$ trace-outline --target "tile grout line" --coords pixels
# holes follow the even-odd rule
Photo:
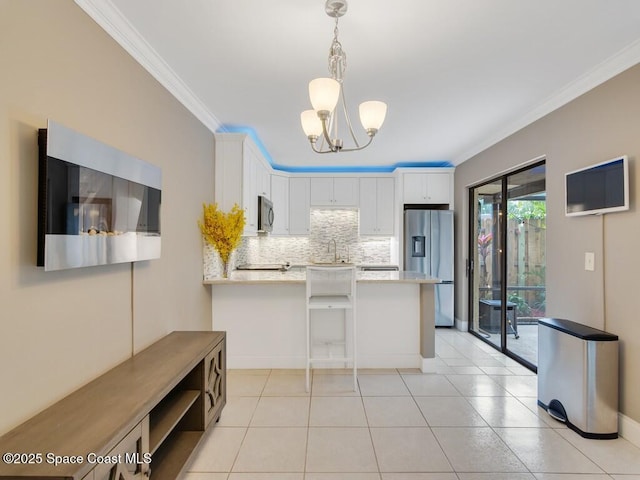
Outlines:
[[[269,369],[269,372],[262,387],[258,396],[258,400],[254,409],[250,417],[246,427],[245,432],[239,446],[238,450],[235,455],[230,469],[227,473],[227,479],[231,476],[245,441],[251,427],[251,423],[257,410],[263,395],[264,391],[269,380],[273,372],[273,369]]]
[[[374,441],[370,423],[367,412],[364,402],[364,397],[362,394],[362,390],[360,384],[360,380],[358,377],[358,389],[360,400],[367,425],[367,429],[369,434],[369,438],[371,443],[372,448],[374,457],[375,458],[378,477],[381,479],[382,478],[382,474]]]
[[[425,421],[426,425],[437,444],[441,450],[451,468],[452,473],[459,479],[459,477],[456,472],[454,466],[438,438],[433,431],[432,427],[429,423],[424,413],[417,402],[415,396],[407,384],[403,375],[401,373],[400,378],[407,389],[414,403]],[[452,384],[455,389],[456,387]]]
[[[309,450],[309,444],[311,429],[311,411],[313,398],[314,380],[315,375],[312,368],[309,373],[309,403],[307,419],[306,443],[305,448],[303,469],[302,476],[303,480],[306,479],[307,473],[307,462]]]
[[[526,464],[495,430],[495,428],[478,412],[485,422],[487,427],[476,427],[479,428],[489,428],[492,432],[497,438],[508,450],[523,466],[526,470],[526,472],[535,477],[533,473]],[[469,403],[471,407],[475,409],[467,396],[451,382],[451,381],[446,374],[445,378],[452,383],[454,387],[460,394],[463,399]],[[433,435],[453,469],[457,477],[457,473],[455,470],[455,468],[449,459],[444,448],[443,447],[437,437],[432,431]],[[470,361],[476,366],[474,359],[467,357],[454,346],[448,342],[454,350],[455,350],[465,358],[469,358]],[[492,379],[498,386],[504,389],[508,394],[514,398],[509,392],[496,382]],[[485,373],[482,374],[489,378],[489,376]],[[453,428],[452,426],[447,428]]]

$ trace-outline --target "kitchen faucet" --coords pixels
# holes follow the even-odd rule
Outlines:
[[[330,252],[331,243],[333,242],[334,250],[334,263],[337,263],[338,259],[337,254],[337,246],[336,241],[333,237],[328,243],[327,252]]]

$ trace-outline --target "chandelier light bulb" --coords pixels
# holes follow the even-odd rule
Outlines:
[[[323,130],[322,123],[315,110],[305,110],[300,115],[302,127],[307,137],[316,139],[323,134]]]
[[[360,104],[359,111],[360,120],[367,133],[371,136],[370,132],[376,133],[381,127],[385,119],[387,110],[387,104],[380,101],[367,101]]]
[[[316,78],[309,83],[309,97],[314,110],[318,112],[332,112],[335,108],[339,98],[340,92],[340,83],[332,78]]]

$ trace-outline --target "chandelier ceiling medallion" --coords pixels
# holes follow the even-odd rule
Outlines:
[[[325,9],[328,16],[335,18],[334,36],[329,52],[329,71],[332,78],[316,78],[309,83],[309,95],[313,109],[301,112],[301,119],[302,127],[309,140],[313,151],[317,153],[332,153],[362,150],[370,144],[383,123],[386,115],[387,107],[386,103],[379,101],[367,101],[360,104],[359,109],[360,120],[369,138],[366,144],[360,144],[354,134],[346,105],[343,82],[346,65],[346,55],[338,38],[338,19],[347,12],[347,0],[326,0]],[[355,146],[347,148],[343,147],[343,141],[338,135],[338,110],[342,110],[345,124]],[[341,109],[337,104],[341,102]]]

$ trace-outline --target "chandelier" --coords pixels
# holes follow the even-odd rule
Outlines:
[[[347,0],[326,0],[325,11],[329,17],[335,18],[334,36],[329,52],[329,71],[332,78],[316,78],[309,83],[309,95],[313,109],[301,112],[301,119],[302,127],[309,140],[313,151],[317,153],[344,152],[361,150],[370,145],[374,137],[382,125],[386,115],[387,107],[386,103],[379,101],[365,101],[359,105],[359,112],[360,120],[369,138],[367,143],[361,145],[354,134],[346,104],[343,81],[346,67],[346,55],[338,38],[338,19],[347,12]],[[338,110],[342,110],[345,124],[355,146],[347,148],[343,147],[343,141],[338,135]],[[337,104],[341,102],[341,109]]]

